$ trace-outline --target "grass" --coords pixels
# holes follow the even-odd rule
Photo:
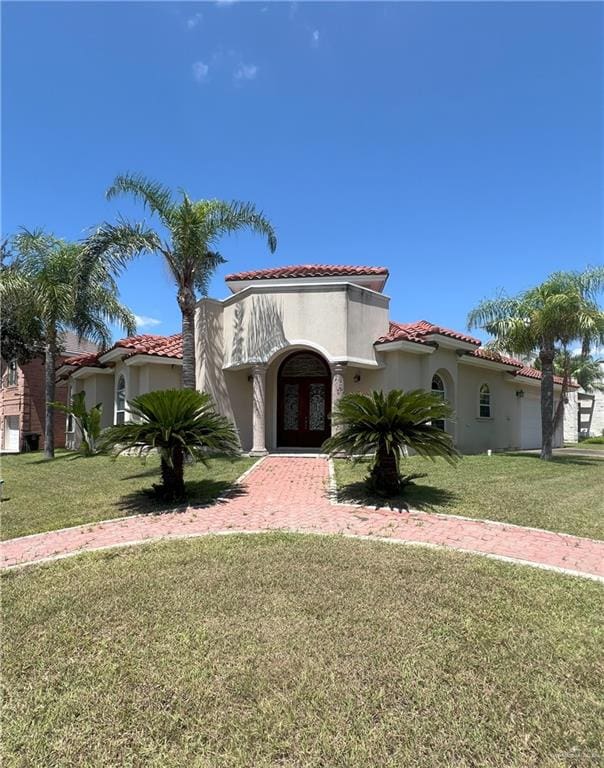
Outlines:
[[[578,446],[584,445],[588,445],[586,446],[593,447],[604,448],[604,436],[596,436],[587,438],[579,443]]]
[[[159,482],[159,459],[151,456],[144,465],[140,458],[123,456],[115,460],[105,456],[85,458],[62,450],[53,461],[44,461],[41,452],[2,457],[3,494],[1,538],[5,539],[133,514],[158,511],[167,506],[156,501],[148,491],[154,483]],[[235,481],[255,460],[241,457],[236,459],[216,458],[210,460],[207,468],[200,464],[185,468],[185,477],[190,503],[205,504],[231,489]]]
[[[89,555],[10,573],[4,579],[4,668],[5,686],[3,745],[5,768],[32,766],[120,766],[220,768],[320,768],[433,768],[437,766],[496,768],[554,768],[601,765],[604,672],[601,651],[604,594],[600,584],[455,553],[329,537],[276,534],[219,537],[156,544]]]
[[[403,473],[426,472],[428,477],[417,480],[406,489],[404,498],[380,499],[367,492],[363,481],[368,471],[367,463],[353,464],[345,460],[336,460],[335,465],[340,499],[400,508],[409,508],[512,523],[604,540],[604,461],[597,457],[574,456],[558,457],[547,463],[530,454],[497,454],[492,456],[465,456],[454,468],[442,461],[433,462],[410,456],[402,468]]]

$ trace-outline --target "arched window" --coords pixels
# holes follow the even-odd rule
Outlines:
[[[482,418],[490,418],[492,414],[491,399],[491,395],[489,385],[485,383],[480,386],[479,393],[479,416]]]
[[[74,433],[74,419],[72,413],[68,413],[66,420],[66,433]],[[73,394],[72,387],[71,383],[68,387],[67,398],[67,405],[72,408],[73,405]]]
[[[433,394],[437,395],[443,400],[445,400],[445,395],[446,395],[444,383],[442,379],[438,374],[434,374],[432,381],[431,389]],[[432,422],[432,424],[445,432],[445,420],[436,420]]]
[[[18,381],[18,368],[16,360],[11,360],[8,365],[7,382],[7,387],[13,387],[17,385]]]
[[[119,375],[116,391],[116,424],[123,424],[125,420],[126,392],[126,384],[124,375]]]

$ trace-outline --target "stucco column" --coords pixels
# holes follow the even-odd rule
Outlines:
[[[331,405],[332,412],[335,409],[344,393],[344,365],[337,363],[332,366],[332,382]],[[332,422],[331,431],[332,435],[337,431]]]
[[[251,455],[263,455],[267,454],[265,432],[265,413],[266,409],[265,400],[266,365],[260,364],[253,366],[253,445]]]

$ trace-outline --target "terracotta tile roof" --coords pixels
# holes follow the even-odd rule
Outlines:
[[[169,336],[143,334],[118,340],[111,348],[104,353],[77,355],[64,360],[63,365],[79,367],[106,367],[98,359],[107,352],[122,347],[130,353],[125,356],[130,357],[141,354],[163,357],[182,359],[182,337],[180,333]]]
[[[379,338],[375,343],[380,344],[395,341],[408,341],[416,343],[425,344],[431,342],[427,337],[433,334],[437,334],[467,343],[478,345],[482,342],[475,338],[459,332],[436,325],[424,320],[411,323],[403,323],[389,322],[389,333]]]
[[[314,264],[297,265],[228,274],[225,278],[226,281],[233,281],[290,278],[364,276],[382,276],[387,277],[389,273],[387,268],[383,267]]]
[[[182,335],[180,333],[169,336],[144,334],[126,338],[117,341],[111,349],[122,348],[132,350],[131,355],[140,354],[150,355],[182,359]]]
[[[516,371],[514,375],[535,379],[541,379],[542,375],[541,371],[532,367],[524,366]],[[563,377],[558,375],[554,375],[554,381],[556,384],[563,385]],[[578,383],[571,379],[569,386],[573,388],[578,388]]]
[[[69,357],[64,360],[61,365],[64,365],[80,367],[105,367],[98,361],[99,353],[92,354],[82,354]]]
[[[520,368],[525,367],[523,363],[517,359],[505,356],[493,350],[480,348],[468,353],[471,356],[476,357],[516,368]]]

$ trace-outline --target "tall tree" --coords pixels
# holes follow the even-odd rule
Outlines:
[[[219,241],[225,235],[244,229],[267,237],[269,251],[274,252],[277,244],[275,231],[267,218],[250,203],[215,200],[193,200],[182,190],[177,201],[168,188],[139,174],[119,175],[106,193],[108,199],[125,194],[130,195],[140,202],[160,224],[160,229],[147,227],[144,223],[132,223],[120,218],[115,225],[106,222],[86,240],[87,261],[91,265],[100,260],[110,265],[114,275],[119,273],[130,260],[144,253],[158,253],[164,258],[177,289],[177,300],[182,316],[183,357],[182,380],[184,388],[195,389],[195,312],[197,292],[206,296],[210,280],[217,266],[225,261],[216,249]]]
[[[523,355],[538,354],[541,371],[541,410],[542,436],[541,459],[551,460],[555,425],[554,414],[554,360],[559,352],[568,349],[572,342],[580,342],[585,356],[594,344],[604,344],[604,314],[598,303],[598,295],[604,286],[604,267],[588,268],[583,272],[556,272],[540,285],[512,297],[503,296],[481,302],[468,316],[468,324],[470,328],[480,327],[495,338],[494,347],[500,350]]]
[[[128,333],[135,333],[136,325],[133,314],[119,302],[117,285],[100,259],[87,273],[86,279],[81,279],[83,260],[83,246],[61,240],[43,230],[29,231],[23,229],[11,240],[15,256],[10,273],[5,274],[0,290],[2,298],[14,303],[28,306],[31,313],[40,323],[44,340],[45,374],[45,419],[44,454],[46,458],[54,458],[54,432],[53,405],[55,398],[56,359],[59,351],[63,332],[69,329],[103,346],[108,346],[111,341],[111,334],[107,323],[117,323]]]
[[[33,313],[29,304],[21,302],[20,298],[3,293],[1,297],[0,316],[0,353],[4,361],[9,362],[15,360],[19,365],[27,362],[43,353],[44,349],[44,342],[41,323]],[[0,243],[0,285],[15,278],[16,267],[14,257],[10,249],[9,240]]]

